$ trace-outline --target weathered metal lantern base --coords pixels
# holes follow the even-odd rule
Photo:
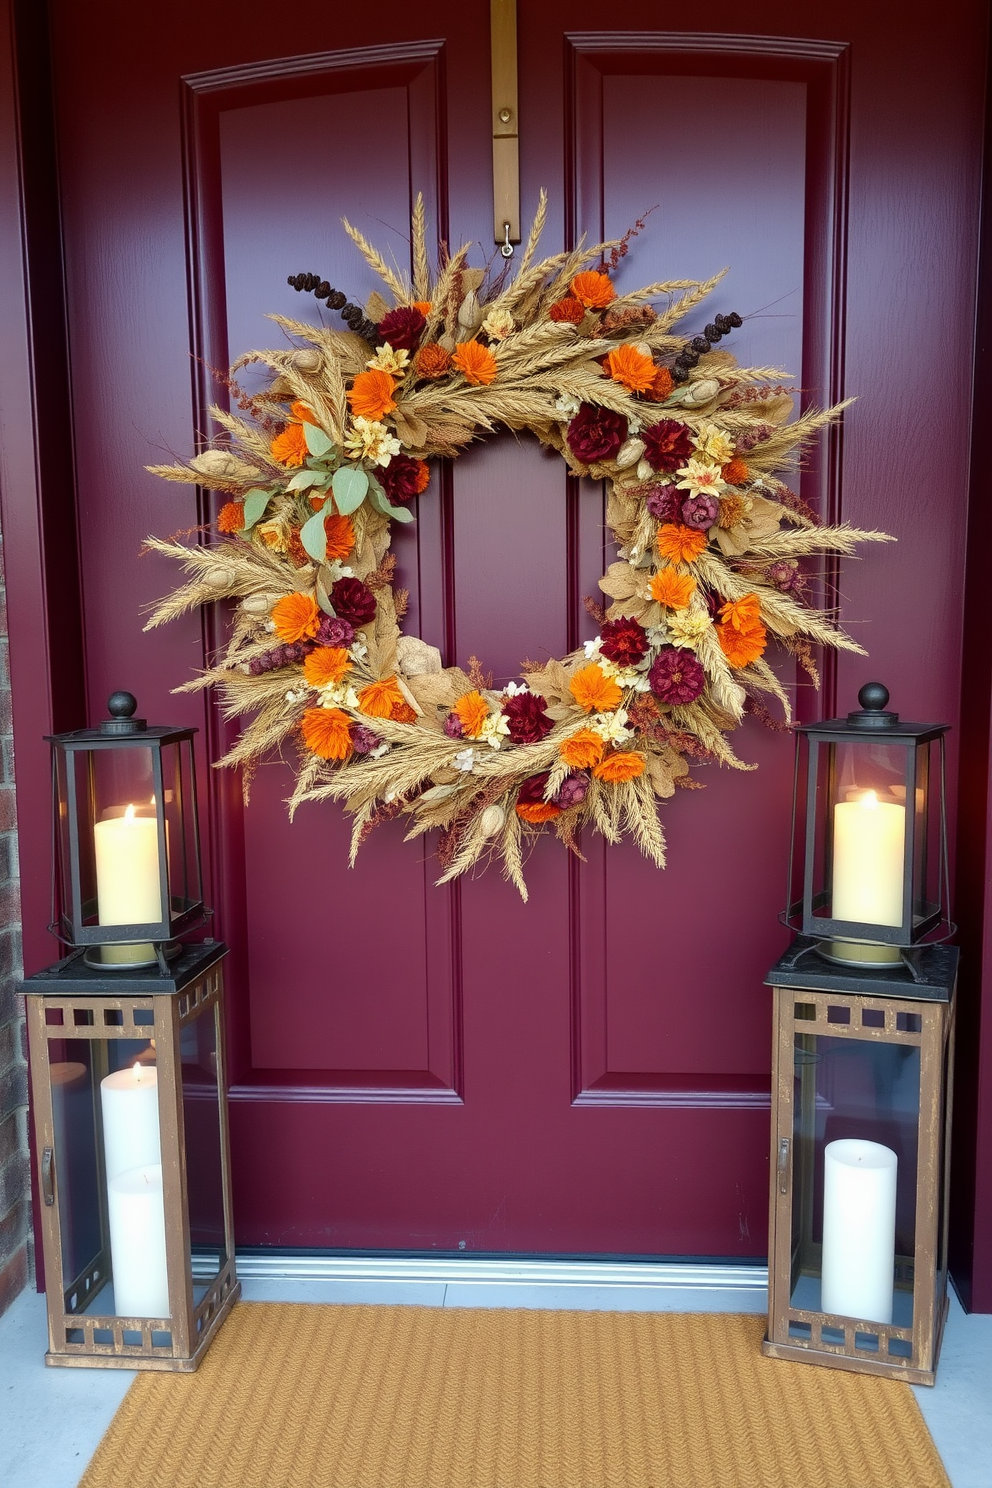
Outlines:
[[[769,1316],[764,1355],[897,1378],[915,1384],[933,1385],[947,1310],[947,1204],[957,948],[940,946],[915,951],[912,966],[841,970],[816,955],[815,942],[800,937],[765,979],[775,992],[769,1255]],[[915,1152],[915,1168],[905,1174],[914,1191],[913,1242],[895,1255],[895,1305],[891,1324],[825,1312],[818,1308],[822,1245],[816,1234],[822,1224],[821,1148],[832,1115],[830,1091],[819,1088],[817,1070],[828,1048],[841,1057],[834,1069],[854,1070],[860,1052],[870,1059],[882,1051],[894,1067],[918,1069],[918,1102],[894,1110],[902,1120],[907,1149]],[[859,1092],[866,1111],[875,1092]]]
[[[157,969],[143,974],[88,966],[81,951],[21,984],[26,996],[49,1328],[48,1365],[189,1372],[196,1369],[212,1338],[240,1294],[234,1257],[223,1045],[223,943],[208,942],[183,948],[164,976]],[[144,1045],[156,1068],[169,1316],[123,1316],[101,1306],[113,1287],[100,1081],[135,1056],[127,1041]],[[71,1106],[57,1088],[75,1082]],[[73,1167],[82,1168],[83,1179],[74,1187]]]

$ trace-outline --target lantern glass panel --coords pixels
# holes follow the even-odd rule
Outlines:
[[[903,923],[907,836],[912,840],[906,821],[907,770],[912,768],[912,751],[903,743],[847,739],[820,744],[816,751],[815,796],[811,798],[813,838],[811,904],[814,922],[818,918],[897,927]]]
[[[941,897],[940,871],[941,867],[940,847],[941,839],[940,742],[936,741],[918,750],[916,766],[913,884],[914,888],[913,913],[914,927],[940,913]]]
[[[170,914],[173,921],[201,902],[202,892],[199,876],[199,861],[195,791],[195,776],[192,741],[184,741],[164,746],[162,752]]]
[[[180,1037],[187,1187],[194,1300],[199,1303],[227,1259],[222,1158],[221,1093],[218,1081],[218,1010],[216,1005],[204,1015],[182,1024]]]
[[[127,748],[69,751],[67,769],[71,772],[69,810],[71,816],[74,798],[79,880],[76,895],[82,926],[142,924],[159,924],[162,920],[161,869],[159,851],[160,834],[152,748],[131,746]],[[103,960],[128,960],[139,958],[134,946],[104,946]],[[154,954],[150,945],[142,952],[146,959]]]
[[[914,1043],[797,1032],[795,1040],[792,1231],[792,1307],[907,1327],[913,1324],[913,1260],[916,1248],[916,1192],[920,1095],[920,1048]],[[833,1021],[876,1016],[871,1009],[843,1006],[829,1009]],[[843,1144],[827,1154],[830,1143]]]

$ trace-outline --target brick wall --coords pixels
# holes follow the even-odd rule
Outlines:
[[[30,1204],[27,1135],[27,1075],[23,1001],[13,990],[21,972],[20,913],[13,764],[13,750],[5,589],[3,578],[3,547],[0,539],[0,1314],[26,1285],[31,1274]]]

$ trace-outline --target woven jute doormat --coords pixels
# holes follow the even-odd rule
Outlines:
[[[238,1303],[195,1375],[139,1374],[82,1479],[81,1488],[898,1488],[950,1488],[910,1388],[898,1382],[761,1357],[764,1319],[754,1316]]]

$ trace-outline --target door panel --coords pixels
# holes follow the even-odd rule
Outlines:
[[[357,300],[375,281],[339,226],[342,214],[403,264],[411,199],[423,190],[433,234],[490,253],[488,31],[480,12],[380,4],[373,36],[361,13],[337,14],[280,44],[264,8],[176,0],[155,48],[134,56],[122,0],[54,1],[53,14],[90,717],[114,687],[132,685],[147,717],[199,725],[217,929],[232,946],[230,1026],[237,1233],[241,1244],[758,1256],[764,1253],[770,1008],[760,978],[784,943],[779,925],[791,792],[791,739],[749,720],[737,747],[758,773],[700,772],[705,791],[680,791],[662,810],[671,866],[660,875],[629,845],[584,844],[585,864],[543,839],[528,860],[528,905],[495,873],[439,890],[428,844],[405,844],[397,821],[379,828],[347,870],[347,829],[336,807],[307,806],[287,823],[288,765],[276,761],[258,771],[246,809],[235,777],[209,769],[230,737],[208,700],[169,692],[190,676],[222,636],[222,613],[142,635],[140,610],[176,580],[164,560],[131,561],[145,534],[188,530],[209,517],[211,498],[146,477],[142,465],[190,450],[225,388],[209,374],[251,347],[279,342],[267,310],[317,323],[321,309],[286,285],[286,274],[313,268]],[[732,269],[691,328],[721,309],[750,315],[733,348],[742,359],[797,372],[805,405],[861,392],[844,430],[810,455],[795,488],[828,516],[897,530],[902,543],[817,577],[872,650],[872,663],[843,659],[819,699],[800,687],[800,712],[846,707],[871,672],[886,679],[902,712],[954,720],[957,704],[958,613],[965,499],[966,387],[980,145],[982,6],[954,0],[937,36],[908,18],[898,35],[867,7],[841,3],[803,14],[773,0],[766,38],[733,35],[739,14],[719,0],[703,35],[652,32],[657,7],[631,0],[622,33],[605,33],[592,0],[520,0],[522,214],[551,190],[547,253],[585,232],[621,234],[657,202],[616,276],[620,287]],[[528,436],[495,435],[438,471],[394,547],[411,602],[409,627],[463,666],[474,653],[499,682],[594,633],[583,604],[609,560],[601,488],[576,481]],[[946,453],[940,520],[923,517],[919,440]],[[935,380],[935,346],[962,353]],[[928,76],[927,109],[903,79]],[[113,98],[91,81],[112,74]]]

